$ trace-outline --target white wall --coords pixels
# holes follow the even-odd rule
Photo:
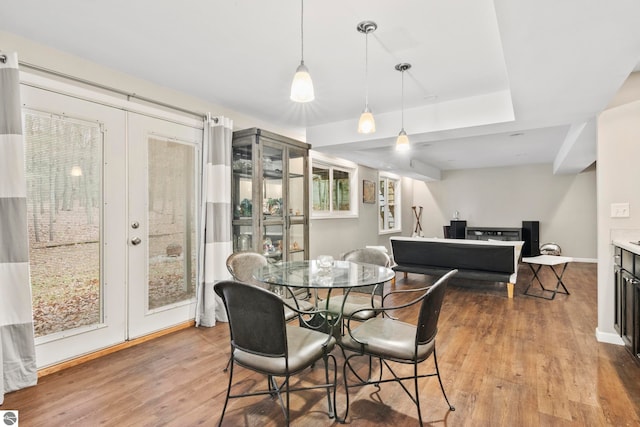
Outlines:
[[[609,108],[598,117],[598,175],[597,179],[598,191],[598,323],[596,334],[599,340],[607,342],[622,343],[614,329],[614,290],[611,234],[633,236],[636,241],[640,233],[640,168],[637,163],[640,157],[640,73],[633,73]],[[630,216],[626,218],[610,218],[610,203],[628,202],[630,206]]]
[[[560,245],[563,255],[592,260],[596,259],[596,173],[593,168],[576,175],[553,175],[551,164],[512,167],[443,171],[442,180],[435,182],[415,182],[413,204],[424,207],[422,224],[425,236],[443,237],[442,225],[448,224],[456,209],[460,214],[460,219],[466,220],[468,226],[487,227],[521,227],[523,220],[540,220],[540,243],[554,242]]]

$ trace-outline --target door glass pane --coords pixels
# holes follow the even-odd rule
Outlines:
[[[238,201],[234,208],[234,219],[241,219],[239,218],[250,219],[252,216],[252,196],[252,181],[253,177],[252,164],[252,149],[251,145],[233,146],[233,177],[232,190],[234,193],[234,200]]]
[[[196,201],[195,196],[196,152],[194,146],[174,141],[151,137],[148,146],[148,255],[149,259],[148,270],[148,308],[152,309],[195,298],[196,270]]]
[[[35,333],[37,337],[102,322],[101,255],[100,251],[101,227],[103,134],[98,123],[26,110],[24,114],[30,262]]]

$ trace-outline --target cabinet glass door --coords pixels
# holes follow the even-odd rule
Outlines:
[[[284,217],[283,183],[283,175],[285,151],[282,147],[270,145],[265,143],[262,148],[262,210],[263,220],[262,245],[262,253],[272,262],[276,262],[286,258],[283,253],[284,245],[286,241]]]
[[[262,208],[265,221],[276,220],[281,220],[283,216],[283,167],[284,149],[265,144],[263,147],[262,165],[263,169],[263,204]]]
[[[289,255],[288,260],[293,261],[305,260],[306,249],[306,239],[305,226],[307,218],[308,203],[305,197],[306,193],[306,182],[305,177],[306,159],[304,150],[297,150],[293,148],[289,148],[288,157],[288,178],[287,183],[288,195],[286,201],[288,212],[288,243]]]
[[[251,144],[233,146],[232,175],[232,188],[234,204],[233,209],[233,243],[235,252],[242,251],[251,251],[253,248],[253,227],[252,222],[253,208],[253,153]]]

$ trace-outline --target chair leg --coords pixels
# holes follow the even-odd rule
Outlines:
[[[335,401],[336,403],[337,373],[337,363],[335,357],[331,355],[326,354],[323,358],[325,366],[325,383],[328,384],[333,384],[333,399],[331,395],[330,387],[327,387],[328,410],[329,418],[335,418],[336,416]],[[334,376],[332,383],[329,382],[328,361],[330,357],[333,361],[334,365]]]
[[[233,365],[232,358],[230,358],[229,361],[229,381],[226,396],[225,401],[218,425],[220,427],[222,424],[223,419],[225,414],[226,408],[229,400],[230,392],[232,384],[233,370]]]
[[[417,408],[419,424],[422,427],[423,425],[421,413],[419,394],[418,377],[418,367],[417,363],[414,363],[414,377],[415,399],[415,403]]]
[[[434,347],[433,355],[436,372],[441,389],[444,397],[448,406],[451,411],[455,411],[455,407],[451,405],[447,397],[440,374],[437,361],[436,349]]]
[[[290,391],[289,380],[289,376],[287,376],[285,388],[286,398],[286,412],[285,410],[286,426],[288,427],[290,424]]]
[[[230,366],[231,362],[232,356],[230,356],[224,369],[223,368],[223,372],[227,372]]]

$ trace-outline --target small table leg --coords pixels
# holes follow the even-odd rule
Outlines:
[[[561,294],[571,295],[567,289],[562,280],[563,275],[569,263],[565,263],[559,275],[553,265],[548,265],[553,272],[557,280],[555,289],[551,290],[544,287],[538,275],[539,272],[543,264],[538,264],[536,269],[531,262],[529,265],[534,275],[531,281],[527,287],[524,293],[526,295],[550,300],[554,299],[557,293],[563,293]],[[542,295],[533,294],[528,292],[531,287],[536,279],[542,289],[543,293]],[[550,292],[553,294],[549,297],[544,295],[544,292]],[[561,285],[565,292],[559,290]]]

